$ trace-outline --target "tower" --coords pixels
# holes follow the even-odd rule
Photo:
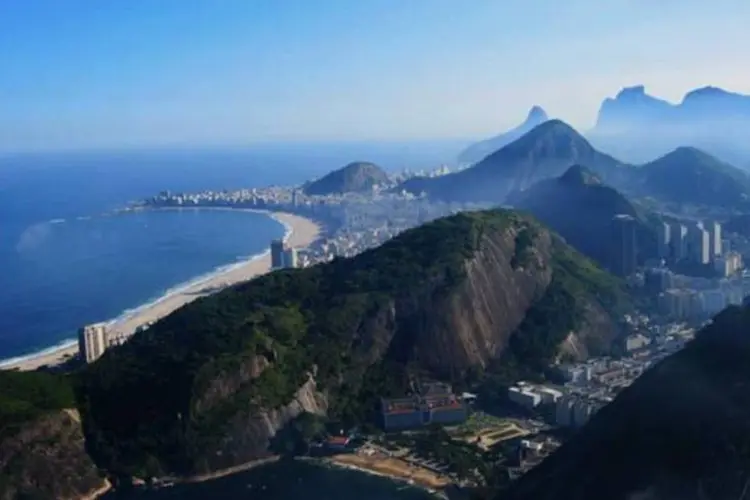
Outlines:
[[[618,214],[613,219],[613,271],[620,276],[628,276],[634,273],[636,268],[636,224],[635,220],[632,216],[625,214]]]
[[[273,240],[271,243],[271,269],[278,269],[284,267],[284,244],[283,240]]]

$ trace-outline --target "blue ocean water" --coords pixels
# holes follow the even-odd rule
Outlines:
[[[20,155],[0,157],[0,360],[31,354],[75,337],[75,330],[87,323],[110,320],[200,276],[266,250],[269,241],[284,234],[283,226],[261,214],[220,211],[158,211],[112,215],[103,215],[128,202],[150,196],[162,190],[187,191],[298,184],[355,160],[372,160],[390,169],[434,167],[457,151],[457,145],[403,144],[296,145],[267,146],[262,148],[189,151],[170,150]]]
[[[394,481],[356,471],[323,467],[294,460],[289,460],[263,466],[244,472],[202,483],[180,485],[155,491],[145,491],[132,494],[128,498],[148,500],[203,500],[207,498],[269,500],[293,500],[297,499],[320,500],[428,500],[436,497],[423,490]],[[102,498],[120,498],[113,492]]]

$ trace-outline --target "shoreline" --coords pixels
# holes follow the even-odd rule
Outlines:
[[[250,280],[271,271],[270,248],[261,253],[255,254],[243,261],[224,265],[211,272],[195,277],[168,289],[159,297],[131,309],[127,309],[115,318],[103,322],[109,325],[111,332],[115,332],[128,336],[132,335],[139,326],[156,321],[198,298],[218,291],[225,287]],[[308,247],[321,236],[322,229],[319,223],[310,219],[286,212],[273,212],[266,210],[224,207],[165,207],[169,210],[229,210],[265,214],[285,226],[284,242],[290,246],[300,249]],[[0,370],[13,370],[28,371],[37,369],[43,366],[56,366],[78,354],[78,344],[76,339],[70,339],[33,353],[0,361]]]
[[[343,470],[354,471],[383,478],[395,482],[405,484],[410,487],[420,489],[428,493],[436,498],[447,500],[448,498],[445,492],[440,489],[435,488],[413,478],[384,472],[359,463],[351,463],[345,460],[336,460],[336,456],[327,458],[300,457],[296,458],[317,466]]]

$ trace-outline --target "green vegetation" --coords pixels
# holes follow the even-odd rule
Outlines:
[[[13,433],[22,424],[32,420],[46,413],[56,410],[75,407],[75,400],[71,384],[66,376],[41,372],[27,372],[0,370],[0,438]]]
[[[646,372],[601,411],[566,444],[511,486],[509,492],[497,498],[519,500],[549,498],[632,498],[647,490],[652,498],[742,498],[750,483],[750,433],[750,365],[747,361],[750,356],[750,307],[730,307],[715,317],[713,322],[698,333],[696,339]],[[616,449],[617,460],[610,459]]]
[[[526,265],[532,253],[534,239],[536,235],[534,229],[529,226],[525,226],[517,233],[515,240],[515,250],[511,262],[511,266],[514,270]]]
[[[85,422],[89,448],[99,464],[117,472],[144,475],[193,472],[205,463],[205,450],[212,450],[232,422],[249,422],[259,411],[285,405],[312,372],[318,388],[329,396],[329,417],[348,425],[374,419],[378,397],[403,395],[408,388],[409,374],[425,369],[414,350],[414,335],[434,301],[447,296],[466,278],[466,261],[474,257],[486,237],[515,226],[525,228],[519,239],[521,256],[531,250],[540,227],[530,219],[514,212],[497,210],[462,214],[441,219],[404,233],[380,247],[350,259],[340,259],[310,268],[278,271],[197,301],[171,314],[123,346],[109,352],[83,372],[77,393]],[[554,237],[553,269],[554,283],[542,299],[528,311],[528,319],[509,343],[509,358],[537,369],[550,359],[563,328],[573,327],[581,318],[578,308],[588,298],[612,305],[620,300],[619,283]],[[570,315],[559,322],[560,314]]]
[[[361,192],[371,190],[374,185],[385,183],[388,179],[387,174],[377,165],[367,162],[354,162],[343,167],[328,174],[321,178],[306,185],[304,188],[305,193],[309,195],[323,195],[352,192]]]

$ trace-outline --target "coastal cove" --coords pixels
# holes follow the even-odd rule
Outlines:
[[[55,364],[76,353],[75,330],[87,323],[107,321],[114,330],[128,334],[140,325],[156,320],[187,303],[220,287],[250,279],[270,270],[269,240],[284,237],[291,246],[305,247],[317,238],[319,227],[312,221],[292,214],[230,209],[143,210],[96,217],[52,221],[39,225],[17,244],[19,256],[38,272],[63,268],[57,282],[39,282],[50,292],[56,287],[76,287],[70,298],[58,292],[53,297],[56,307],[46,307],[48,311],[65,310],[62,329],[47,325],[45,330],[4,345],[2,369],[34,369],[44,365]],[[119,266],[128,266],[128,274],[117,275]],[[69,250],[62,254],[52,249],[68,246]],[[91,260],[93,269],[80,265],[87,259]],[[81,289],[75,283],[91,283],[90,287]],[[110,300],[102,301],[102,293],[112,294]],[[76,298],[85,305],[72,303]],[[71,267],[78,272],[73,276]]]
[[[208,498],[237,499],[250,497],[256,500],[271,500],[291,498],[305,498],[311,500],[336,500],[355,497],[359,500],[427,500],[436,498],[436,496],[418,487],[407,485],[400,481],[362,471],[331,466],[319,462],[288,459],[264,465],[223,477],[194,484],[178,484],[172,487],[149,491],[139,491],[128,497],[149,500],[195,500]],[[100,497],[104,500],[118,498],[116,491]]]

